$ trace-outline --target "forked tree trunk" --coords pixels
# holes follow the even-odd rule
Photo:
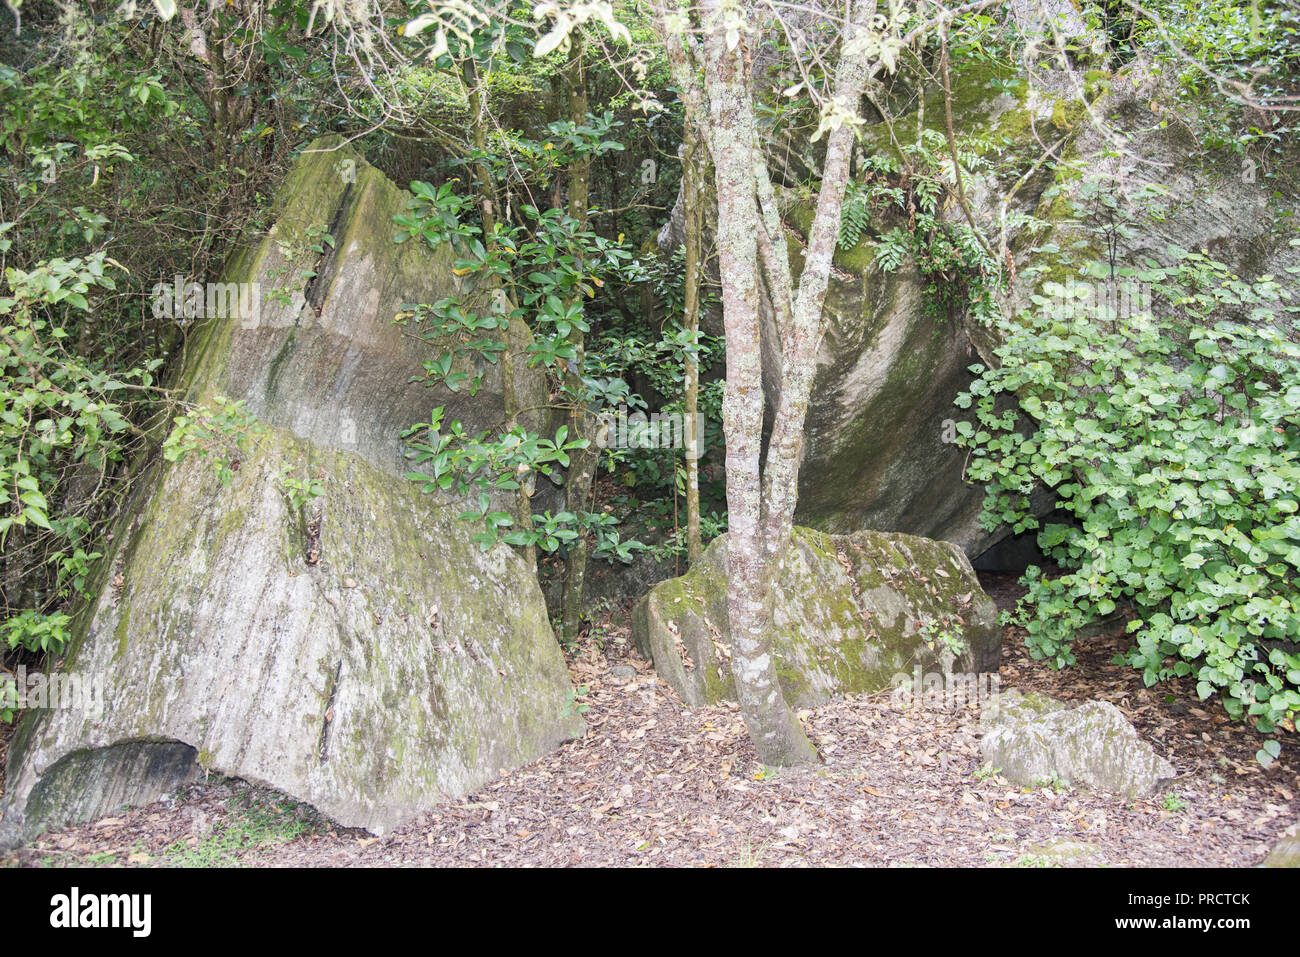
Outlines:
[[[727,351],[727,364],[723,411],[727,458],[728,542],[729,579],[727,597],[735,688],[743,717],[761,761],[782,766],[816,761],[816,753],[786,701],[778,681],[772,648],[767,634],[773,606],[773,565],[766,560],[761,519],[762,485],[760,467],[764,399],[758,301],[758,210],[753,186],[752,109],[747,89],[746,64],[738,51],[728,51],[724,32],[715,29],[705,40],[705,77],[718,196],[718,245]]]
[[[727,372],[724,404],[729,522],[727,598],[735,688],[742,714],[760,759],[771,765],[794,765],[816,761],[816,753],[782,694],[769,635],[774,606],[774,576],[789,542],[796,499],[803,430],[823,327],[823,309],[854,142],[853,124],[840,122],[829,135],[818,200],[798,289],[792,287],[788,250],[756,130],[744,42],[728,44],[728,23],[717,0],[707,0],[699,7],[704,36],[691,63],[692,39],[667,37],[679,83],[694,84],[708,105],[708,127],[718,195],[718,241],[726,343]],[[833,92],[841,116],[855,116],[870,71],[869,45],[858,32],[875,15],[876,0],[848,0],[841,57],[835,72]],[[772,297],[782,355],[780,393],[766,455],[762,456],[763,392],[759,310],[760,262]]]

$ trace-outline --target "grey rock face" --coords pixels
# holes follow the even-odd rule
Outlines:
[[[1006,534],[986,531],[978,522],[985,493],[964,480],[965,451],[953,444],[955,421],[962,416],[952,401],[974,381],[970,366],[981,361],[978,349],[983,332],[972,323],[944,315],[926,301],[927,280],[910,266],[888,273],[877,263],[876,248],[885,223],[865,232],[857,246],[837,252],[825,304],[826,332],[818,356],[812,403],[808,410],[796,521],[838,535],[866,527],[952,541],[974,558]],[[983,133],[992,141],[1007,140],[1021,149],[1026,179],[1009,210],[1012,215],[1032,210],[1051,175],[1034,171],[1024,144],[1064,131],[1069,127],[1051,96],[1033,102],[1002,92],[989,72],[974,70],[954,78],[954,93],[963,134]],[[987,224],[998,222],[1003,184],[986,175],[972,175],[965,185],[975,218]],[[780,392],[778,338],[770,306],[763,302],[765,387],[773,403]],[[808,205],[790,200],[785,211],[794,271],[802,269],[802,248],[813,215]],[[866,129],[864,150],[892,156],[896,151],[884,126]],[[943,121],[942,99],[933,93],[927,97],[927,125]],[[954,201],[941,211],[942,220],[965,223],[963,213]],[[912,115],[896,122],[896,135],[907,137],[916,120]]]
[[[973,381],[968,366],[979,360],[975,330],[924,308],[925,281],[913,268],[887,274],[875,261],[876,235],[868,233],[855,248],[837,252],[825,303],[826,325],[805,432],[797,522],[838,535],[869,528],[952,541],[975,557],[1003,536],[979,527],[984,492],[963,481],[964,453],[952,443],[951,424],[959,415],[951,401]],[[1023,153],[1028,144],[1062,132],[1052,96],[1032,104],[1002,91],[987,70],[954,77],[960,133],[986,132],[992,142],[1004,137]],[[781,364],[774,316],[767,297],[762,297],[764,385],[770,411],[779,399]],[[812,212],[787,190],[779,196],[796,283]],[[987,223],[999,220],[993,201],[1005,185],[987,176],[970,176],[965,186],[976,215]],[[680,189],[671,215],[657,238],[662,251],[668,255],[683,243],[684,197]],[[1009,211],[1014,214],[1031,211],[1050,178],[1050,169],[1027,177]],[[889,132],[881,125],[864,131],[864,151],[895,154]],[[769,144],[770,158],[779,170],[783,158],[802,155],[808,143]],[[943,122],[942,102],[933,90],[926,95],[927,126]],[[916,119],[912,115],[898,120],[896,134],[907,139]],[[721,332],[717,314],[704,319],[706,331]],[[941,216],[957,222],[963,215],[954,203]],[[806,179],[806,169],[792,180]]]
[[[913,271],[889,275],[873,264],[863,264],[861,274],[833,279],[826,300],[827,327],[807,417],[796,521],[840,535],[865,527],[953,541],[974,556],[991,540],[977,522],[984,493],[962,481],[964,454],[944,431],[957,415],[951,400],[973,380],[967,366],[977,361],[964,330],[927,312],[922,303],[922,284]],[[775,325],[766,341],[775,342]],[[769,376],[769,390],[778,388]]]
[[[202,775],[194,747],[175,741],[132,741],[95,750],[75,752],[60,759],[36,782],[28,799],[26,815],[28,820],[56,822],[83,820],[106,815],[123,806],[152,803],[179,786],[197,781]]]
[[[1104,47],[1104,36],[1084,36],[1088,27],[1067,0],[1017,0],[1008,11],[1023,26],[1044,31],[1032,89],[1013,96],[989,73],[969,69],[953,76],[954,118],[958,138],[978,134],[997,146],[987,152],[1001,171],[968,173],[964,187],[974,218],[989,235],[999,236],[1002,223],[1018,277],[1001,305],[1009,315],[1026,306],[1046,278],[1062,281],[1073,269],[1034,275],[1049,259],[1041,248],[1049,242],[1064,250],[1090,241],[1102,255],[1102,241],[1075,228],[1069,201],[1089,178],[1107,176],[1115,193],[1137,197],[1159,187],[1170,191],[1166,212],[1116,240],[1119,265],[1168,260],[1167,246],[1205,251],[1251,278],[1269,272],[1283,279],[1300,264],[1300,248],[1288,244],[1299,198],[1284,193],[1288,185],[1254,160],[1208,152],[1182,124],[1159,122],[1179,106],[1173,82],[1138,60],[1118,72],[1091,108],[1121,132],[1122,145],[1095,125],[1079,100],[1087,84],[1081,71],[1059,69],[1051,52],[1058,36],[1083,46]],[[856,248],[838,251],[826,301],[827,325],[806,425],[797,522],[836,534],[868,527],[953,541],[976,558],[1006,535],[1005,529],[991,533],[978,525],[984,492],[963,481],[963,451],[946,441],[945,423],[964,417],[951,401],[971,384],[970,364],[995,362],[996,331],[928,314],[923,305],[924,280],[913,271],[886,273],[874,262],[878,231],[868,230]],[[789,192],[782,202],[795,276],[800,268],[812,209]],[[769,303],[762,302],[765,385],[770,409],[780,393],[778,341]],[[864,129],[863,152],[898,155],[884,125]],[[681,243],[681,196],[659,239],[666,252]],[[944,116],[942,99],[933,89],[926,94],[926,124],[938,130]],[[906,144],[914,136],[915,114],[897,118],[893,133]],[[965,213],[951,196],[939,217],[951,224],[965,223]],[[1046,223],[1042,230],[1021,232],[1015,224],[1027,213]],[[1033,499],[1040,516],[1052,510],[1052,495],[1040,490]],[[1003,216],[1001,199],[1017,186]]]
[[[272,286],[300,273],[307,237],[323,224],[336,239],[309,285],[264,298],[257,316],[208,320],[183,383],[196,404],[220,394],[245,401],[262,425],[248,436],[228,488],[196,454],[158,469],[140,503],[119,523],[101,592],[81,620],[64,668],[103,681],[102,710],[76,707],[29,714],[10,750],[4,836],[11,844],[49,826],[148,802],[206,769],[268,785],[311,804],[341,824],[381,831],[411,820],[446,795],[465,793],[512,767],[539,757],[584,728],[569,702],[570,683],[531,565],[507,547],[481,552],[457,502],[426,496],[404,477],[399,433],[450,397],[410,382],[430,349],[391,323],[402,302],[431,302],[457,292],[448,255],[392,242],[392,216],[404,208],[405,194],[335,139],[304,153],[281,190],[276,228],[228,269],[226,280]],[[472,427],[496,424],[502,416],[499,382],[489,379],[473,403],[448,410]],[[284,484],[285,470],[321,481],[322,496],[295,502]],[[354,163],[351,182],[337,173],[343,158]]]
[[[1001,693],[994,704],[983,710],[981,747],[984,760],[1012,782],[1029,788],[1048,781],[1114,793],[1130,798],[1146,798],[1156,792],[1161,782],[1177,775],[1175,769],[1144,742],[1118,708],[1106,702],[1092,701],[1075,706],[1037,694],[1024,695],[1013,689]]]

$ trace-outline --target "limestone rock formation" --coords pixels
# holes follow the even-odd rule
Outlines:
[[[993,602],[983,593],[964,554],[953,545],[899,534],[864,532],[839,537],[796,526],[791,545],[777,574],[773,640],[778,674],[787,700],[799,707],[817,706],[835,695],[884,690],[915,669],[972,672],[997,671],[1001,637]],[[657,584],[633,610],[633,635],[640,650],[692,708],[734,698],[726,607],[727,535],[716,538],[686,575]]]
[[[868,230],[854,248],[837,251],[825,303],[826,328],[806,425],[797,521],[839,535],[866,527],[942,539],[959,544],[973,558],[1004,536],[979,527],[983,491],[964,482],[964,453],[952,442],[954,421],[960,416],[952,400],[971,385],[970,365],[980,360],[981,330],[925,308],[925,279],[912,267],[889,273],[875,261],[879,230]],[[1083,112],[1053,95],[1008,94],[998,73],[973,68],[954,77],[955,111],[960,135],[983,135],[986,154],[1023,173],[1025,178],[1009,205],[1009,242],[1018,236],[1017,216],[1034,210],[1051,179],[1051,164],[1037,164],[1042,144],[1073,133]],[[812,218],[812,209],[793,189],[779,192],[794,273],[802,269],[802,250]],[[884,123],[864,130],[864,154],[896,155],[895,144],[915,141],[915,113],[898,119],[892,131]],[[985,172],[967,178],[968,201],[981,222],[998,221],[1002,212],[995,200],[1008,185]],[[770,304],[763,299],[764,384],[771,408],[780,394],[778,340]],[[684,198],[680,191],[673,212],[658,237],[665,254],[683,243]],[[925,96],[925,125],[933,131],[943,126],[942,94],[932,89]],[[965,214],[952,202],[942,218],[961,221]],[[801,153],[797,145],[779,151],[786,160]]]
[[[1181,88],[1173,73],[1139,58],[1116,73],[1092,109],[1106,119],[1125,145],[1122,151],[1115,150],[1116,135],[1090,122],[1078,123],[1076,134],[1062,143],[1058,161],[1049,164],[1053,180],[1035,213],[1051,225],[1047,231],[1013,244],[1019,271],[1045,260],[1044,245],[1061,250],[1060,260],[1113,256],[1118,267],[1141,267],[1148,262],[1172,264],[1171,247],[1203,253],[1251,279],[1270,274],[1291,285],[1300,266],[1300,247],[1291,244],[1300,197],[1291,178],[1281,173],[1296,162],[1296,144],[1291,140],[1260,158],[1207,147],[1198,139],[1197,119],[1198,99]],[[1072,202],[1087,207],[1099,181],[1122,217],[1132,217],[1136,225],[1105,236],[1080,230],[1072,217]],[[1024,307],[1039,281],[1020,281],[1008,308]],[[1174,110],[1188,114],[1188,123],[1163,122]],[[1061,268],[1050,268],[1042,278],[1063,278]]]
[[[1014,783],[1031,788],[1047,782],[1081,786],[1134,798],[1146,798],[1156,793],[1162,781],[1175,777],[1176,772],[1169,762],[1157,755],[1116,707],[1107,702],[1090,701],[1076,706],[1037,694],[1023,694],[1013,689],[1002,692],[993,704],[981,712],[981,748],[985,762]]]
[[[208,319],[198,330],[181,384],[195,405],[241,399],[260,422],[233,454],[228,487],[198,453],[156,468],[134,508],[121,518],[99,595],[82,616],[64,667],[104,683],[102,714],[80,707],[28,714],[10,750],[3,837],[12,844],[48,826],[147,802],[206,770],[266,784],[312,805],[341,824],[381,831],[411,820],[444,796],[464,793],[582,732],[567,674],[531,564],[504,546],[482,553],[458,502],[425,496],[406,478],[399,434],[441,403],[471,428],[496,425],[503,415],[499,374],[471,400],[411,383],[432,348],[391,322],[403,302],[432,302],[458,292],[448,252],[392,243],[392,217],[403,210],[406,195],[336,138],[318,141],[302,154],[281,191],[273,230],[228,267],[226,281],[261,284],[256,310]],[[522,388],[536,394],[544,385],[520,367]],[[314,498],[288,482],[318,482]]]

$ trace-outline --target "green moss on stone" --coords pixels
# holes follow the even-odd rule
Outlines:
[[[814,706],[833,694],[883,690],[910,664],[937,665],[937,654],[920,640],[915,622],[958,611],[959,595],[972,594],[970,606],[961,608],[971,646],[985,655],[1001,643],[992,603],[980,590],[969,565],[955,557],[951,546],[909,536],[870,532],[841,537],[797,526],[777,577],[776,613],[771,626],[773,663],[786,698],[797,706]],[[636,641],[688,703],[699,704],[734,699],[728,661],[716,660],[714,631],[728,644],[724,537],[716,540],[686,575],[658,584],[632,617]],[[696,667],[685,667],[676,643],[678,639]],[[942,566],[948,576],[936,574]]]

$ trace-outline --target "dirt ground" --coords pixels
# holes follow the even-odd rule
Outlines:
[[[350,865],[653,866],[1252,866],[1260,863],[1282,830],[1300,817],[1300,762],[1294,737],[1285,740],[1281,759],[1266,771],[1253,758],[1264,737],[1248,726],[1231,723],[1217,705],[1199,702],[1191,682],[1146,689],[1137,671],[1109,661],[1126,643],[1115,633],[1077,644],[1078,666],[1058,673],[1029,658],[1011,628],[1005,632],[1001,687],[1040,691],[1069,700],[1102,699],[1119,707],[1180,773],[1155,799],[1133,801],[1046,785],[1022,790],[980,764],[977,703],[955,708],[901,708],[889,693],[853,696],[802,714],[825,761],[815,769],[772,773],[758,762],[734,707],[689,710],[631,649],[624,614],[589,637],[569,666],[588,725],[588,735],[462,799],[449,800],[420,822],[382,837],[337,827],[285,796],[234,781],[210,781],[144,808],[45,835],[0,861],[9,866],[346,866]],[[987,576],[984,584],[1002,607],[1015,601],[1013,580]],[[630,680],[610,672],[619,663],[636,668]]]

